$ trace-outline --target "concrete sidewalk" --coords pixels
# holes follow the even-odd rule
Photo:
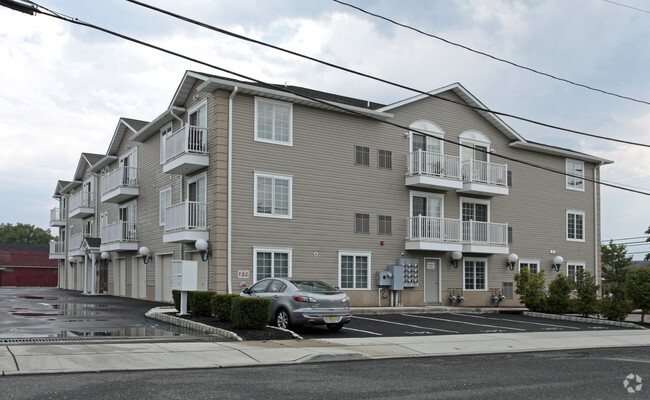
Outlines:
[[[4,345],[0,347],[0,369],[3,375],[93,372],[137,370],[212,368],[255,366],[353,360],[500,353],[636,346],[650,346],[650,330],[603,330],[591,332],[567,332],[505,333],[466,335],[444,335],[432,336],[302,340],[230,342],[173,342],[145,343],[141,342],[111,343],[94,342],[84,343],[28,344]]]

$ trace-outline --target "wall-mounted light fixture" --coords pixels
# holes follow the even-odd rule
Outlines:
[[[551,265],[551,268],[555,270],[557,272],[559,272],[561,265],[564,261],[563,257],[558,255],[554,257],[553,262]]]
[[[149,248],[145,246],[144,246],[139,249],[139,253],[142,258],[145,265],[149,263],[150,262],[152,258]]]
[[[103,251],[100,256],[100,260],[106,268],[111,261],[109,252]]]
[[[203,239],[199,239],[195,241],[195,246],[197,250],[198,250],[202,260],[204,262],[208,260],[208,258],[212,257],[212,250],[208,249],[209,245],[207,241]]]
[[[454,251],[451,255],[451,261],[452,265],[454,268],[458,268],[458,265],[459,261],[462,257],[462,252],[458,251]]]
[[[69,263],[71,268],[74,268],[76,259],[74,258],[76,257],[70,256],[68,258]]]
[[[510,268],[511,271],[514,270],[516,264],[518,260],[519,259],[517,254],[513,253],[510,253],[507,258],[506,265],[507,268]]]

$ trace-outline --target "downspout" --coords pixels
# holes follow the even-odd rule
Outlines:
[[[228,123],[228,157],[227,166],[228,170],[227,175],[227,250],[227,293],[232,294],[232,259],[231,255],[232,243],[232,152],[233,134],[232,130],[233,125],[232,121],[233,113],[233,101],[234,97],[238,91],[238,87],[235,86],[229,98]]]
[[[599,224],[600,218],[599,219],[600,213],[598,206],[598,197],[599,185],[596,181],[600,181],[599,167],[603,165],[602,160],[599,165],[594,165],[594,171],[593,175],[594,179],[594,225],[595,229],[594,242],[594,257],[595,262],[594,273],[596,284],[600,284],[603,283],[599,281],[598,270],[599,266],[598,264],[600,249],[600,243],[599,239],[600,235],[600,228]],[[596,180],[596,174],[598,171],[598,180]]]

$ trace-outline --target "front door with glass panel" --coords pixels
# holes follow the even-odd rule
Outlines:
[[[207,151],[206,145],[207,135],[206,129],[207,127],[207,106],[205,103],[204,105],[190,113],[188,120],[189,124],[188,150],[191,152],[198,152],[203,153]]]
[[[433,239],[440,239],[443,231],[442,228],[442,198],[438,197],[434,197],[412,196],[412,216],[421,218],[413,218],[414,222],[413,226],[414,232],[413,231],[414,237],[419,237]]]
[[[121,240],[130,241],[136,241],[136,203],[131,203],[119,208],[119,220],[122,225],[122,235]]]
[[[463,233],[463,241],[468,242],[484,242],[488,241],[488,205],[483,203],[462,202],[462,209]]]
[[[189,209],[188,224],[189,228],[206,227],[206,204],[207,200],[206,193],[206,178],[200,178],[188,184],[188,211]]]

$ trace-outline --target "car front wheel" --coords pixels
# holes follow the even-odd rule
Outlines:
[[[290,319],[289,315],[286,310],[282,309],[280,309],[276,314],[276,319],[275,317],[277,327],[285,329],[289,329],[291,325]]]

